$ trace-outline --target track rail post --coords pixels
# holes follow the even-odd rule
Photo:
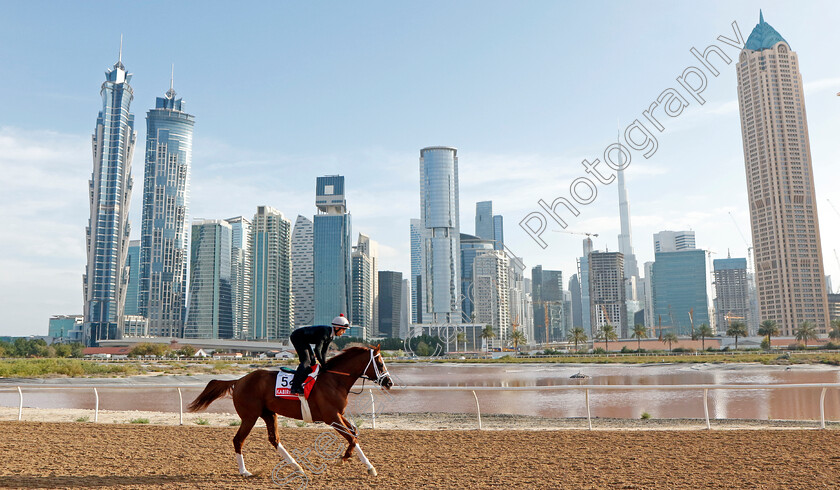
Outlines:
[[[179,400],[179,425],[183,425],[183,401],[181,389],[179,386],[178,390]]]
[[[20,387],[19,386],[17,387],[19,394],[19,408],[18,421],[22,421],[22,418],[23,398],[22,391]]]
[[[479,402],[476,394],[474,390],[472,392],[474,396],[476,403],[477,410],[478,426],[478,430],[482,430],[482,425],[480,409]]]
[[[369,393],[371,400],[371,406],[372,428],[376,430],[375,402],[374,397],[372,391],[372,389],[369,389]]]
[[[706,428],[707,430],[711,430],[709,415],[708,404],[708,388],[704,388],[704,410],[705,414]]]
[[[820,401],[821,428],[822,429],[826,429],[825,418],[825,397],[827,388],[823,387],[821,392]]]
[[[589,388],[585,389],[585,395],[587,412],[587,416],[588,426],[589,430],[592,430],[591,411],[590,407]]]
[[[98,391],[96,387],[94,387],[95,401],[95,413],[94,422],[98,422],[99,406],[99,398]]]

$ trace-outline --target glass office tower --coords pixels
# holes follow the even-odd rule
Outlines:
[[[319,176],[316,181],[316,204],[319,214],[315,215],[313,221],[314,302],[314,323],[320,325],[328,325],[335,316],[343,313],[353,322],[351,311],[351,291],[352,285],[351,256],[352,249],[351,234],[351,215],[347,212],[344,191],[344,176]]]
[[[233,337],[233,308],[231,294],[231,258],[232,226],[225,220],[196,220],[192,226],[192,234],[190,270],[189,303],[183,338],[212,339],[229,339]]]
[[[93,171],[89,182],[90,216],[86,231],[87,264],[83,280],[85,334],[88,345],[96,346],[100,340],[122,338],[125,295],[128,278],[125,266],[128,249],[130,228],[128,214],[132,186],[131,165],[136,137],[133,115],[128,112],[133,98],[133,89],[129,84],[131,77],[122,63],[121,58],[106,73],[106,79],[101,88],[103,106],[97,118],[96,127],[92,140],[93,154]]]
[[[186,302],[188,239],[188,200],[194,119],[193,115],[184,112],[184,104],[170,84],[170,89],[161,97],[156,98],[156,107],[147,113],[147,136],[143,198],[143,213],[141,237],[141,261],[139,314],[147,318],[150,336],[182,337]]]
[[[662,333],[674,332],[679,336],[688,336],[692,334],[692,328],[696,331],[701,324],[711,325],[709,315],[706,281],[706,251],[697,249],[668,252],[656,252],[652,272],[652,286],[654,319],[658,327],[661,318]]]

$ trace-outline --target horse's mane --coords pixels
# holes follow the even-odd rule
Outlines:
[[[337,364],[342,362],[351,357],[360,353],[369,351],[369,347],[355,346],[353,347],[349,347],[343,350],[335,356],[327,360],[325,367],[327,369],[331,369],[335,368]]]

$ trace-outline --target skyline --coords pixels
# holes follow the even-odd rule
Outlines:
[[[142,116],[168,86],[171,62],[175,63],[175,88],[196,116],[190,220],[251,216],[259,205],[273,206],[287,217],[316,214],[311,198],[315,176],[344,174],[354,233],[364,233],[380,243],[380,269],[409,273],[409,219],[419,217],[417,154],[425,146],[458,147],[462,232],[472,234],[475,201],[493,200],[495,213],[506,217],[505,243],[531,267],[538,265],[572,276],[583,238],[546,231],[547,250],[539,249],[517,225],[541,198],[550,201],[580,173],[580,160],[593,157],[614,139],[616,120],[631,121],[694,60],[688,49],[702,50],[720,35],[732,36],[731,21],[737,21],[744,40],[757,22],[759,8],[799,55],[807,105],[826,273],[840,281],[840,267],[832,254],[840,234],[840,218],[826,201],[840,170],[834,168],[840,80],[828,49],[840,35],[827,28],[838,7],[828,3],[800,10],[784,4],[763,2],[729,8],[720,3],[700,12],[662,3],[631,8],[614,2],[582,7],[538,3],[539,8],[516,9],[493,3],[425,6],[423,10],[383,4],[362,13],[341,5],[271,9],[288,24],[302,23],[272,43],[259,43],[260,29],[226,51],[209,37],[216,19],[200,29],[209,14],[185,3],[169,9],[190,18],[189,32],[205,33],[190,40],[182,33],[151,40],[137,30],[146,27],[153,8],[125,7],[119,10],[133,19],[91,39],[85,29],[112,12],[94,12],[94,7],[56,5],[46,21],[66,22],[40,40],[24,30],[36,7],[15,4],[0,25],[0,55],[9,77],[0,82],[0,171],[18,185],[0,200],[10,225],[2,240],[0,296],[11,321],[0,335],[44,334],[50,315],[80,313],[86,210],[86,182],[90,175],[90,137],[103,71],[116,61],[120,33],[125,31],[122,61],[133,75],[133,115]],[[746,257],[746,246],[728,213],[732,212],[748,242],[750,236],[734,62],[709,81],[703,106],[693,103],[659,138],[659,152],[648,161],[637,155],[626,171],[634,247],[639,264],[653,260],[653,233],[664,229],[697,231],[697,246],[717,252],[710,258]],[[617,251],[619,228],[618,188],[609,184],[567,229],[598,234],[595,249]],[[451,40],[430,39],[399,16],[407,13],[441,22],[429,28],[438,34],[455,24],[464,37]],[[688,19],[677,30],[633,29],[647,16],[665,20],[670,15]],[[130,207],[131,240],[139,238],[142,199],[136,187]],[[46,58],[61,75],[61,84],[30,75]],[[303,30],[318,24],[332,28],[324,40]],[[135,186],[144,179],[136,152],[133,173]],[[202,65],[212,53],[221,54],[214,66]],[[145,129],[138,126],[138,143],[146,141]],[[289,71],[275,72],[278,57]],[[509,29],[508,37],[497,38],[501,26]],[[437,20],[435,6],[450,16]],[[370,60],[353,50],[366,47]],[[734,60],[739,50],[724,48]],[[357,28],[364,36],[346,36]],[[341,26],[342,14],[353,22]],[[293,48],[282,42],[298,39]],[[11,46],[28,46],[19,53]]]

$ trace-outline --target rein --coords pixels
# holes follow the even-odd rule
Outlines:
[[[370,380],[380,385],[381,387],[381,380],[386,377],[390,376],[386,368],[381,373],[378,366],[373,360],[377,357],[381,357],[381,353],[374,354],[373,350],[370,350],[370,360],[362,372],[362,374],[357,376],[363,380],[363,385],[358,393],[350,391],[348,392],[355,394],[359,394],[363,392],[365,380]],[[325,369],[326,372],[345,376],[352,377],[352,374],[340,371]],[[366,373],[371,364],[373,364],[374,370],[376,377],[375,379],[366,375]],[[383,361],[383,368],[385,367]]]

